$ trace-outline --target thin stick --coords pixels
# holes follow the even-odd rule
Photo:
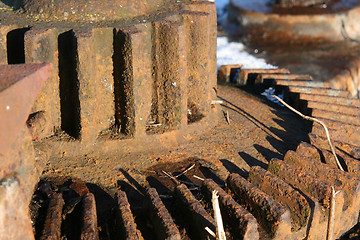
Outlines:
[[[219,197],[218,192],[217,190],[213,190],[212,195],[212,202],[214,213],[214,217],[216,225],[217,239],[220,240],[226,240],[226,237],[223,225],[219,203],[218,199]]]
[[[194,164],[188,168],[181,173],[175,176],[175,178],[177,178],[183,175],[190,170],[195,167],[196,164]]]
[[[334,230],[335,218],[335,196],[341,191],[337,191],[335,194],[335,190],[333,186],[331,187],[332,191],[329,215],[328,224],[326,240],[333,240],[334,234],[333,235]]]
[[[229,125],[230,125],[230,119],[228,109],[226,112],[226,118]]]
[[[219,104],[223,104],[223,100],[212,100],[211,103],[211,105]]]
[[[216,234],[208,227],[205,227],[205,230],[211,235],[215,238],[216,238]]]
[[[206,180],[205,179],[200,177],[196,175],[193,175],[193,177],[202,181]]]
[[[176,184],[180,184],[178,180],[170,174],[163,170],[161,171],[168,177],[173,180]]]
[[[307,116],[301,113],[289,105],[276,95],[271,95],[274,97],[281,102],[281,103],[292,111],[304,118],[304,119],[319,123],[321,125],[322,125],[325,130],[328,141],[329,144],[335,160],[337,165],[340,170],[344,171],[338,159],[334,148],[331,142],[330,135],[328,129],[325,124],[321,121],[315,118]]]

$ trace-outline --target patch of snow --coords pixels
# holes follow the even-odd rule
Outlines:
[[[277,67],[266,63],[264,59],[258,58],[250,54],[245,51],[245,47],[242,43],[236,42],[229,42],[227,37],[218,37],[217,42],[217,65],[219,69],[221,65],[232,64],[236,64],[243,65],[243,68],[277,68]],[[227,17],[227,7],[230,0],[215,0],[217,10],[218,22],[220,24],[225,24]],[[271,0],[235,0],[241,2],[248,7],[252,6],[255,7],[257,2],[262,2],[264,3]]]
[[[229,42],[228,37],[217,37],[217,65],[218,69],[223,65],[232,64],[236,64],[243,65],[242,69],[243,68],[260,69],[273,69],[278,67],[267,63],[264,59],[256,57],[252,55],[245,51],[245,45],[239,42]],[[236,4],[247,10],[258,11],[268,11],[269,6],[270,0],[231,0]],[[230,0],[215,0],[217,10],[218,22],[220,24],[226,24],[227,14],[227,8]],[[272,101],[282,106],[284,105],[271,95],[275,95],[275,89],[271,88],[267,89],[261,94],[271,101]],[[283,99],[283,92],[277,96]],[[256,54],[258,50],[256,48],[255,52]]]
[[[229,42],[227,37],[217,37],[217,63],[218,69],[223,65],[232,64],[236,64],[243,65],[243,68],[260,69],[272,69],[278,67],[266,63],[264,59],[260,58],[256,58],[256,57],[246,52],[244,44],[237,42]]]
[[[271,87],[267,89],[262,93],[260,94],[264,96],[267,98],[267,99],[283,107],[284,106],[279,100],[272,96],[275,95],[275,89]],[[284,98],[284,92],[283,92],[278,95],[277,96],[281,99],[283,100]]]

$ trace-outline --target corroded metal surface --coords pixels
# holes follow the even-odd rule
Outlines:
[[[330,183],[333,187],[342,189],[345,193],[346,206],[351,206],[353,200],[358,191],[359,185],[359,180],[357,176],[353,174],[341,171],[341,170],[332,167],[327,164],[322,163],[314,164],[315,162],[310,158],[304,157],[299,155],[295,152],[291,151],[288,151],[284,158],[284,161],[292,166],[302,170],[310,173],[317,178]]]
[[[97,226],[97,215],[95,199],[94,195],[91,193],[86,193],[83,197],[82,201],[83,207],[83,220],[82,224],[81,231],[80,239],[85,240],[98,240],[99,236]]]
[[[290,218],[290,214],[289,210],[271,197],[263,192],[254,185],[247,181],[239,175],[235,174],[231,174],[228,179],[227,182],[230,188],[234,192],[237,201],[238,201],[248,209],[256,218],[265,230],[273,238],[283,238],[290,234],[291,228]]]
[[[349,5],[347,1],[331,1],[329,5],[325,8],[319,7],[303,7],[301,4],[293,8],[278,7],[278,5],[272,6],[265,1],[257,2],[257,7],[249,8],[241,1],[231,0],[229,6],[229,11],[228,20],[236,25],[243,34],[253,34],[252,37],[269,38],[279,40],[283,37],[290,37],[297,40],[305,39],[308,37],[315,39],[320,39],[328,41],[340,41],[349,36],[358,38],[358,30],[356,24],[359,21],[358,16],[360,9],[358,1],[352,1]],[[291,2],[295,5],[294,1],[282,0],[278,0],[289,7],[287,3]],[[328,0],[323,1],[297,1],[300,2],[329,2]]]
[[[330,206],[331,190],[331,186],[330,184],[320,180],[306,172],[291,166],[280,160],[272,159],[269,164],[268,171],[288,183],[299,189],[320,202],[324,208],[328,209]]]
[[[248,180],[252,183],[271,196],[277,201],[290,209],[291,217],[291,222],[292,230],[298,231],[303,228],[306,227],[310,217],[311,210],[309,204],[303,195],[302,195],[296,190],[288,184],[280,179],[273,175],[269,172],[257,166],[258,167],[252,167],[250,171]],[[306,231],[304,231],[304,238],[306,235]]]
[[[214,190],[218,191],[219,197],[220,206],[223,218],[227,225],[229,225],[232,231],[233,236],[239,236],[240,238],[245,240],[249,239],[259,239],[258,224],[256,220],[252,214],[251,214],[233,199],[230,194],[226,193],[223,189],[212,180],[207,178],[202,185],[202,192],[208,199],[210,201],[212,194]]]
[[[62,199],[62,194],[58,193],[55,193],[51,198],[49,204],[45,222],[44,225],[43,232],[40,238],[41,240],[50,239],[60,239],[61,235],[62,213],[64,202],[63,197]]]
[[[217,121],[217,107],[211,104],[215,97],[216,81],[216,11],[214,3],[206,1],[167,1],[161,0],[139,1],[66,1],[42,1],[20,0],[0,2],[0,64],[47,63],[53,66],[51,73],[48,65],[41,65],[42,71],[32,71],[35,65],[18,66],[16,71],[25,74],[19,76],[8,70],[10,65],[0,69],[1,73],[10,75],[15,78],[1,82],[1,120],[8,119],[0,125],[0,158],[11,148],[11,144],[21,136],[14,127],[26,121],[33,140],[40,145],[36,147],[37,160],[40,162],[41,149],[63,149],[59,151],[48,151],[60,156],[71,154],[83,156],[92,151],[111,152],[121,149],[126,153],[131,149],[138,151],[146,151],[155,147],[174,144],[182,141],[195,132],[202,132]],[[84,239],[98,239],[97,216],[94,197],[83,184],[75,183],[65,189],[62,228],[64,237],[74,236]],[[35,170],[24,157],[23,161],[2,161],[0,171],[2,176],[9,174],[16,168],[20,168],[21,173],[35,175],[42,172],[42,164],[38,163]],[[82,201],[82,226],[76,225],[75,230],[71,223],[77,217],[71,213],[80,211]],[[25,179],[24,190],[28,195],[33,188],[33,179]],[[8,101],[4,96],[26,102],[26,104],[17,106]],[[37,97],[40,86],[49,75],[49,79]],[[38,77],[32,83],[17,80]],[[25,87],[29,90],[21,92],[15,88]],[[25,146],[32,150],[30,139],[26,138],[29,144]],[[58,209],[62,208],[61,204],[55,204]],[[7,95],[9,89],[14,91]],[[52,235],[57,238],[58,232]]]
[[[181,235],[170,214],[161,200],[155,188],[150,188],[147,192],[147,196],[149,216],[151,221],[154,226],[156,234],[159,239],[170,240],[181,240]]]
[[[35,20],[42,21],[65,21],[72,22],[79,21],[77,22],[86,21],[107,21],[122,20],[143,15],[148,15],[165,8],[171,7],[176,1],[153,0],[145,1],[140,1],[136,0],[132,1],[120,0],[94,1],[79,1],[75,2],[67,0],[54,1],[46,0],[35,1],[31,0],[16,0],[11,3],[8,3],[9,7],[13,7],[14,10],[22,9],[21,13]]]
[[[336,76],[333,81],[323,82],[312,80],[311,75],[298,75],[278,69],[261,70],[251,69],[243,69],[239,68],[241,78],[236,79],[233,83],[240,85],[250,86],[255,83],[261,86],[268,87],[270,86],[285,93],[285,100],[298,110],[306,115],[310,115],[317,118],[325,123],[329,129],[332,139],[356,146],[360,144],[359,120],[360,112],[360,100],[352,94],[352,90],[345,87],[338,89]],[[314,123],[313,128],[313,133],[322,137],[326,137],[322,126]],[[350,82],[354,80],[350,77],[347,81],[340,79],[339,81]],[[230,75],[229,70],[226,74]]]
[[[0,68],[1,75],[0,80],[0,113],[1,117],[0,130],[0,154],[5,155],[19,134],[18,128],[22,128],[27,119],[33,103],[37,97],[40,90],[43,84],[49,75],[51,70],[51,66],[44,64],[31,64],[29,65],[17,65],[13,66],[7,65],[2,65]],[[1,166],[1,171],[5,171],[5,168]]]
[[[175,191],[175,195],[184,213],[189,220],[191,220],[191,225],[194,236],[199,239],[208,239],[212,236],[204,229],[207,227],[215,233],[216,232],[215,223],[214,219],[211,216],[204,208],[200,202],[195,198],[188,188],[183,184],[181,184],[176,187]]]
[[[0,239],[34,239],[30,219],[28,213],[28,207],[34,186],[38,180],[41,171],[36,161],[47,161],[46,157],[42,157],[34,151],[31,137],[26,128],[26,120],[33,104],[43,84],[49,75],[51,68],[48,64],[31,64],[27,65],[0,66],[0,73],[0,163],[0,233]]]
[[[101,1],[74,3],[70,1],[24,1],[25,15],[35,11],[40,11],[31,17],[37,21],[26,23],[16,13],[13,18],[19,23],[0,26],[0,57],[4,63],[20,63],[47,62],[53,64],[53,70],[48,81],[32,109],[32,114],[41,113],[46,121],[40,120],[41,124],[29,122],[34,132],[34,138],[40,140],[51,136],[79,140],[72,145],[83,145],[82,149],[97,142],[135,139],[135,142],[143,142],[147,139],[158,139],[164,142],[160,134],[172,131],[177,131],[172,136],[179,137],[198,122],[203,122],[199,126],[212,125],[216,120],[216,108],[210,104],[215,97],[216,79],[216,15],[215,4],[207,1],[194,1],[180,2],[158,0],[138,3],[132,1],[105,1],[104,5]],[[138,14],[135,21],[128,15],[134,14]],[[141,148],[140,144],[129,144],[132,146]],[[127,10],[118,12],[116,7]],[[104,21],[102,14],[109,14]],[[19,44],[24,47],[23,51],[18,48]],[[116,13],[121,19],[112,17]],[[69,19],[63,19],[66,12]],[[37,14],[50,16],[36,17]],[[77,21],[78,17],[86,19]],[[108,6],[116,4],[115,8]]]
[[[177,3],[168,11],[161,10],[168,2],[153,9],[149,5],[160,1],[146,1],[144,5],[152,13],[147,13],[143,8],[129,7],[129,21],[108,23],[108,19],[120,20],[111,16],[112,12],[105,12],[106,4],[87,2],[88,6],[83,2],[77,3],[85,10],[80,14],[74,14],[80,9],[65,1],[58,1],[56,6],[44,0],[38,3],[48,7],[54,7],[51,16],[47,10],[40,11],[36,2],[26,1],[24,7],[25,13],[32,17],[29,26],[14,25],[4,26],[0,29],[1,39],[6,39],[0,43],[0,56],[12,63],[48,61],[55,66],[50,79],[37,100],[28,124],[35,140],[42,140],[51,145],[58,141],[57,155],[63,157],[74,152],[81,157],[82,165],[97,164],[96,160],[86,155],[96,149],[100,154],[117,150],[129,152],[143,148],[147,150],[158,144],[167,145],[169,140],[178,141],[178,134],[184,134],[184,138],[188,138],[196,128],[200,132],[216,120],[216,107],[210,105],[217,90],[214,76],[215,68],[215,15],[214,4],[203,1],[193,1]],[[234,174],[229,177],[230,187],[227,191],[237,197],[240,207],[220,190],[222,208],[231,210],[236,205],[237,221],[242,222],[233,227],[238,231],[246,221],[254,239],[258,237],[255,228],[260,225],[272,238],[323,238],[328,216],[330,186],[335,185],[343,191],[337,196],[336,217],[342,225],[335,230],[337,237],[352,225],[359,210],[357,179],[350,181],[348,174],[340,173],[329,166],[323,167],[316,158],[314,167],[289,167],[283,162],[271,161],[267,171],[257,167],[253,167],[247,180]],[[182,184],[175,187],[175,197],[186,215],[174,218],[167,210],[155,189],[149,189],[148,194],[152,218],[143,217],[150,221],[151,233],[166,238],[188,236],[183,225],[181,234],[176,230],[180,221],[191,219],[190,229],[195,236],[206,239],[211,235],[203,229],[208,227],[215,232],[214,221],[211,216],[211,211],[201,199],[192,194],[189,188]],[[63,211],[66,221],[64,229],[74,223],[75,234],[82,239],[100,239],[99,230],[110,235],[112,222],[103,224],[104,230],[97,227],[97,214],[103,209],[95,207],[99,197],[92,194],[84,183],[73,182],[70,186],[62,186],[61,191],[67,196]],[[289,90],[301,96],[319,94],[314,92],[305,92],[309,87],[328,87],[312,80],[308,75],[292,75],[284,69],[260,72],[251,72],[254,83],[261,84],[270,79],[273,84],[287,87],[290,83],[303,88]],[[125,228],[130,239],[141,239],[126,197],[118,195],[117,204],[126,208],[119,211],[122,219],[132,221]],[[349,124],[356,118],[340,118],[336,115],[328,114],[327,118]],[[315,105],[313,115],[325,115],[321,105]],[[80,19],[84,23],[71,26],[60,22],[64,20],[74,22]],[[24,46],[24,52],[19,52],[15,46],[19,43]],[[325,95],[336,96],[335,91],[322,91]],[[320,154],[329,160],[328,153],[319,148]],[[97,8],[96,16],[88,16],[92,8]],[[323,176],[335,174],[335,181]],[[347,169],[356,172],[355,164]],[[348,164],[354,161],[343,158]],[[70,7],[75,13],[67,13]],[[62,209],[61,202],[55,208]],[[81,219],[70,218],[81,215]],[[313,216],[309,217],[309,207]],[[105,177],[106,173],[102,172],[100,176]],[[355,101],[350,105],[357,107]],[[132,19],[134,13],[138,18]],[[357,153],[353,147],[352,154]],[[106,195],[110,202],[112,197]],[[357,140],[353,136],[352,143]],[[213,184],[213,188],[221,188]],[[347,135],[339,134],[340,138]]]
[[[115,215],[116,213],[116,218],[117,230],[119,233],[119,235],[126,239],[142,240],[143,238],[140,231],[137,228],[137,226],[134,220],[134,218],[130,208],[130,205],[127,198],[126,193],[122,191],[118,191],[115,196],[116,206]]]
[[[105,225],[109,226],[107,236],[122,236],[126,239],[150,239],[152,235],[164,239],[178,238],[185,239],[210,238],[210,234],[204,230],[206,226],[215,231],[214,221],[211,216],[213,210],[209,206],[212,190],[218,190],[220,207],[226,228],[226,233],[230,238],[235,236],[245,239],[298,239],[302,238],[321,239],[325,238],[329,213],[329,204],[331,196],[331,185],[341,192],[336,195],[335,216],[336,221],[335,236],[339,237],[356,223],[360,207],[358,195],[358,178],[348,178],[353,174],[345,172],[341,172],[327,164],[321,163],[319,157],[325,155],[324,151],[309,144],[301,143],[296,153],[289,151],[285,157],[285,161],[274,159],[270,161],[267,170],[257,166],[251,168],[247,179],[233,173],[229,175],[226,187],[216,174],[216,168],[203,159],[200,164],[189,162],[187,167],[172,163],[167,164],[167,168],[177,167],[181,169],[180,174],[175,168],[171,173],[177,180],[186,183],[178,185],[163,175],[154,180],[154,175],[149,183],[158,189],[150,188],[145,192],[145,196],[135,197],[133,187],[126,187],[123,191],[117,192],[114,198],[116,221],[108,220]],[[198,185],[187,178],[195,174],[203,177],[204,167],[213,172],[202,182],[201,193],[197,190]],[[68,186],[80,193],[84,183],[74,181]],[[298,154],[296,163],[291,166],[287,164],[290,155]],[[151,173],[159,171],[164,167],[152,167]],[[143,188],[132,179],[137,189]],[[94,214],[84,216],[84,221]],[[132,202],[128,201],[126,195],[130,196]],[[145,203],[141,208],[138,201]],[[94,211],[94,204],[88,210]],[[144,238],[140,236],[140,231],[144,234]],[[309,152],[304,157],[302,152]],[[170,191],[171,185],[176,188]],[[52,188],[59,188],[51,184]],[[101,207],[95,211],[102,211]],[[49,194],[53,191],[46,190]],[[157,191],[162,192],[160,196]],[[46,185],[41,189],[46,189]]]
[[[356,216],[359,210],[357,183],[357,178],[349,179],[350,173],[341,173],[334,168],[334,163],[328,151],[327,140],[310,133],[312,145],[303,143],[298,146],[296,155],[300,164],[290,165],[286,163],[288,156],[295,152],[288,152],[284,161],[274,159],[268,164],[256,162],[268,171],[256,166],[251,169],[247,178],[239,177],[244,187],[254,183],[250,189],[242,191],[241,198],[235,197],[239,193],[233,190],[230,184],[224,185],[214,171],[218,171],[221,163],[215,167],[203,160],[190,159],[182,164],[173,159],[141,172],[134,168],[125,174],[125,170],[121,170],[132,185],[142,192],[143,186],[138,185],[131,176],[145,174],[149,184],[162,194],[156,199],[167,203],[156,209],[164,207],[170,214],[165,219],[172,219],[179,230],[182,238],[200,238],[192,233],[203,233],[205,237],[211,236],[204,229],[208,222],[203,220],[213,213],[209,205],[209,195],[212,189],[219,189],[219,199],[226,228],[230,230],[226,233],[229,237],[238,236],[236,232],[241,232],[246,229],[256,239],[256,225],[259,233],[259,239],[280,237],[286,239],[297,239],[306,237],[310,239],[325,239],[329,214],[329,206],[331,195],[331,185],[341,192],[336,197],[335,217],[336,221],[335,236],[339,237],[356,223]],[[123,190],[133,199],[130,203],[124,200],[123,204],[127,206],[128,217],[134,214],[137,225],[132,225],[133,232],[142,231],[145,240],[157,234],[156,229],[162,226],[149,218],[149,214],[139,214],[147,209],[139,206],[142,200],[149,202],[138,193],[139,197],[134,198],[134,188],[129,186]],[[259,214],[260,208],[249,208],[249,204],[243,200],[254,197],[254,193],[266,200],[272,199],[271,203],[287,212],[286,221],[282,221],[280,229],[271,232],[271,219],[265,218],[266,214]],[[359,165],[350,154],[342,158],[347,166],[346,170],[352,173],[356,172]],[[346,153],[353,153],[356,146],[347,143],[335,141],[335,145]],[[230,171],[234,171],[246,176],[240,167],[223,160],[223,164]],[[170,177],[166,177],[161,170],[166,171],[186,183],[176,186]],[[199,193],[197,187],[201,184],[201,180],[194,178],[195,174],[203,178],[211,177],[216,183],[208,179],[204,181],[201,193]],[[178,190],[172,188],[180,186],[185,194],[180,195]],[[233,212],[237,217],[230,221],[226,220]],[[111,220],[101,226],[113,226]],[[261,206],[263,202],[254,198]],[[181,201],[178,199],[184,199],[183,195],[187,196],[186,200]],[[286,112],[286,116],[296,116]],[[247,223],[246,228],[239,223]],[[193,224],[197,221],[206,224]],[[201,213],[194,210],[202,208]],[[221,175],[222,179],[226,179],[226,175]],[[229,149],[228,142],[224,148]],[[205,168],[211,172],[206,174]],[[185,208],[179,207],[176,202]],[[303,167],[302,162],[307,163]],[[117,228],[123,228],[116,224]],[[326,164],[320,163],[325,160]],[[329,178],[334,175],[334,179]],[[155,159],[162,162],[163,160]],[[196,207],[188,207],[192,205]]]

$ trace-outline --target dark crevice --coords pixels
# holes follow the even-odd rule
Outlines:
[[[158,74],[156,60],[157,62],[156,56],[157,58],[156,38],[156,34],[155,27],[153,27],[151,37],[152,43],[153,43],[151,48],[152,64],[152,78],[153,76],[152,89],[151,110],[149,118],[147,120],[147,128],[146,130],[147,134],[153,134],[160,133],[162,132],[159,120],[159,101],[158,97],[159,93],[158,84],[157,82],[159,77]]]
[[[81,128],[80,121],[80,110],[79,87],[79,82],[77,72],[77,42],[73,30],[60,34],[58,38],[59,60],[60,93],[61,115],[61,126],[62,130],[68,134],[76,139],[80,139],[80,132]]]
[[[131,48],[130,43],[127,38],[127,34],[121,31],[114,30],[114,44],[113,67],[114,85],[115,107],[115,121],[116,129],[121,133],[127,135],[132,135],[135,129],[134,118],[133,88],[132,87],[132,63],[127,62],[131,60]]]
[[[237,80],[239,76],[241,68],[231,68],[230,72],[229,81],[231,83],[235,83],[236,85],[237,81]]]
[[[7,40],[6,38],[7,44],[7,56],[8,64],[21,64],[25,63],[25,52],[24,39],[25,33],[31,28],[20,28],[22,29],[17,29],[10,31],[7,35]]]

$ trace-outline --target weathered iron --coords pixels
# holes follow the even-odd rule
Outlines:
[[[9,186],[15,188],[20,202],[14,201],[8,211],[2,211],[1,219],[5,219],[12,210],[13,221],[22,210],[18,222],[9,224],[20,227],[24,225],[23,232],[7,230],[0,232],[10,239],[33,239],[33,234],[25,212],[36,183],[45,163],[41,146],[36,147],[36,163],[31,138],[51,152],[54,145],[78,149],[79,151],[65,150],[71,154],[84,155],[94,148],[110,151],[121,149],[128,151],[129,147],[137,150],[148,149],[154,146],[183,140],[187,134],[204,129],[217,121],[216,106],[211,106],[211,100],[215,99],[216,77],[216,12],[214,3],[206,1],[166,1],[162,0],[132,1],[115,0],[111,1],[42,1],[20,0],[16,1],[1,1],[0,6],[0,64],[5,65],[0,67],[0,159],[0,182],[7,182],[7,178],[13,180],[10,186],[4,185],[1,206],[8,202]],[[86,239],[99,239],[96,220],[95,197],[85,191],[69,202],[65,200],[64,211],[65,215],[78,208],[80,199],[85,207],[83,211],[84,221],[79,238]],[[58,225],[53,227],[51,216],[43,238],[59,236]],[[55,201],[54,212],[62,207]],[[25,176],[17,176],[19,168]],[[25,121],[32,136],[28,135]],[[69,226],[67,219],[62,225]],[[47,77],[47,82],[40,88]],[[45,62],[51,65],[38,64]],[[103,144],[107,147],[96,147]]]
[[[16,9],[15,5],[23,11],[8,12],[15,23],[0,22],[0,61],[5,64],[43,62],[53,63],[53,70],[49,79],[32,109],[32,113],[42,113],[46,121],[42,121],[41,131],[36,132],[36,138],[41,139],[61,133],[84,144],[109,139],[136,139],[140,141],[148,135],[176,130],[186,130],[193,119],[210,123],[214,116],[210,101],[216,97],[213,88],[216,84],[216,16],[214,3],[206,1],[191,1],[187,2],[153,0],[149,1],[110,1],[81,2],[63,1],[19,1],[11,7]],[[37,125],[36,121],[31,121],[32,126]]]
[[[2,228],[11,213],[11,227],[2,233],[5,239],[34,239],[26,212],[28,200],[42,167],[34,159],[31,137],[25,130],[26,119],[33,140],[57,147],[55,154],[85,156],[97,146],[101,154],[124,147],[124,151],[149,149],[158,144],[166,144],[171,137],[178,141],[178,135],[201,131],[216,121],[216,109],[211,104],[216,92],[215,59],[216,24],[214,4],[206,1],[142,1],[80,1],[76,3],[69,1],[33,1],[27,0],[0,5],[13,8],[0,13],[11,18],[0,26],[0,58],[3,64],[49,62],[54,66],[48,81],[28,116],[40,84],[24,85],[36,88],[27,94],[26,104],[17,110],[22,114],[11,122],[11,128],[4,129],[5,137],[0,136],[1,144],[8,135],[7,131],[18,133],[16,126],[22,125],[19,134],[9,138],[15,145],[0,144],[0,156],[2,160],[0,187],[5,193],[0,200],[0,209],[10,203],[11,208],[1,210]],[[233,73],[238,84],[268,84],[294,94],[293,101],[311,103],[313,116],[325,117],[332,133],[339,133],[334,145],[346,150],[345,155],[339,154],[348,172],[340,172],[335,166],[321,136],[314,136],[321,144],[315,146],[303,144],[295,152],[289,151],[283,161],[272,159],[266,168],[252,167],[247,178],[232,173],[227,180],[228,186],[220,185],[209,179],[204,179],[199,195],[193,194],[188,186],[179,183],[166,196],[158,194],[158,189],[150,188],[139,198],[145,203],[139,210],[146,212],[140,220],[132,215],[136,210],[128,200],[125,191],[117,191],[115,199],[103,193],[115,208],[115,220],[108,220],[101,232],[98,226],[98,215],[103,209],[96,204],[99,199],[98,190],[88,188],[84,182],[67,179],[65,183],[41,182],[38,187],[41,201],[33,201],[36,239],[57,238],[103,239],[99,232],[130,239],[148,239],[148,232],[160,239],[210,239],[216,227],[209,206],[209,196],[213,189],[219,192],[220,207],[225,214],[224,221],[230,231],[225,233],[234,238],[240,236],[245,239],[296,239],[300,238],[321,239],[325,237],[329,212],[332,186],[341,191],[335,199],[335,236],[339,237],[356,223],[359,210],[359,180],[354,174],[359,171],[358,156],[358,140],[356,114],[359,107],[356,99],[350,99],[347,91],[331,89],[326,84],[313,81],[310,75],[292,75],[287,69],[261,70],[245,70],[238,66],[224,68],[224,79],[229,82]],[[8,89],[19,86],[29,73],[27,68],[24,76],[0,83],[0,99]],[[49,73],[48,65],[23,65],[42,68],[34,73],[44,73],[34,83],[42,83]],[[171,178],[185,178],[184,182],[198,190],[198,185],[188,180],[187,169]],[[204,160],[197,168],[207,168],[213,178],[219,179]],[[6,103],[0,110],[5,113],[14,108]],[[10,230],[21,225],[25,230],[21,233]],[[19,159],[8,158],[12,153],[21,154]],[[297,104],[304,112],[311,105]],[[174,200],[169,206],[164,203],[165,197]],[[356,133],[347,132],[339,126],[345,126]],[[6,126],[7,122],[0,122],[0,130]],[[333,103],[334,107],[326,108],[326,103]],[[338,112],[343,112],[347,115],[339,117]],[[314,125],[313,134],[318,131]]]
[[[0,172],[0,239],[32,239],[34,238],[30,221],[28,214],[28,207],[34,187],[39,179],[39,175],[42,167],[39,163],[46,161],[43,156],[35,154],[30,134],[27,131],[26,120],[33,104],[43,84],[50,74],[51,66],[44,64],[30,64],[26,65],[18,65],[0,66]],[[38,158],[39,164],[35,164],[35,157]],[[22,229],[20,232],[18,228]]]

